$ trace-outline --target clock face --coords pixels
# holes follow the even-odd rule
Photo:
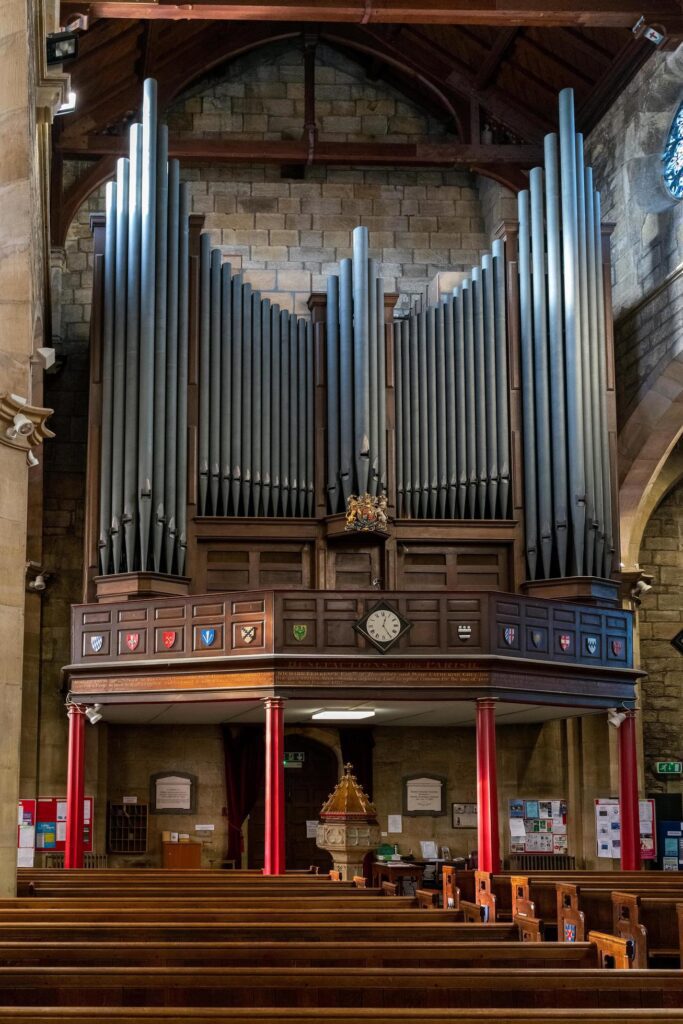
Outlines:
[[[373,608],[355,625],[355,629],[359,632],[383,654],[391,647],[407,632],[411,624],[389,605],[381,602]]]
[[[379,609],[374,611],[367,617],[365,627],[370,636],[375,640],[385,643],[395,640],[398,636],[401,630],[401,622],[396,613],[389,609]]]

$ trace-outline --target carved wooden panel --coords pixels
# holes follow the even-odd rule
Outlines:
[[[350,590],[369,589],[373,587],[373,580],[382,580],[382,551],[376,544],[358,539],[346,539],[342,542],[330,547],[329,556],[333,577],[333,589],[338,590]]]
[[[506,591],[509,586],[509,572],[510,550],[508,545],[460,545],[441,542],[413,542],[398,544],[398,585],[403,589],[436,590],[476,589]]]
[[[274,587],[286,587],[290,589],[309,588],[311,584],[312,545],[271,541],[231,541],[227,540],[207,543],[199,545],[199,577],[205,580],[205,587],[208,592],[223,592],[230,590],[264,589]]]

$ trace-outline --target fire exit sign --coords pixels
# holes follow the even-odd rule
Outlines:
[[[674,775],[679,775],[683,774],[683,762],[678,760],[674,760],[670,761],[656,761],[656,773],[659,775],[665,775],[669,776]]]

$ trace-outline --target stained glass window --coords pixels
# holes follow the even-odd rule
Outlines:
[[[683,103],[681,103],[673,120],[667,141],[663,157],[664,167],[664,178],[668,191],[677,199],[683,199]]]

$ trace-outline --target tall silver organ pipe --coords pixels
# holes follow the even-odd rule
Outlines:
[[[376,261],[368,257],[368,229],[358,226],[353,233],[352,259],[340,260],[338,282],[335,275],[328,279],[326,324],[327,340],[326,378],[327,388],[327,478],[328,509],[331,514],[343,511],[350,495],[367,493],[379,495],[387,492],[386,345],[384,318],[384,286]]]
[[[108,189],[104,282],[102,435],[100,457],[100,569],[102,573],[144,570],[183,573],[186,542],[187,460],[187,382],[189,247],[189,210],[185,186],[180,187],[178,162],[168,163],[166,126],[157,123],[155,82],[148,80],[144,84],[143,121],[131,127],[129,157],[117,161],[116,180]]]
[[[393,324],[395,361],[397,514],[404,517],[438,519],[503,519],[509,517],[509,484],[510,478],[508,377],[505,256],[502,242],[495,242],[492,251],[448,297]]]
[[[314,412],[313,337],[311,323],[272,304],[221,259],[221,249],[211,247],[209,233],[202,233],[200,248],[200,329],[198,406],[199,432],[199,516],[311,516],[313,512]],[[208,470],[207,485],[202,481]]]
[[[545,136],[544,167],[530,171],[530,189],[519,193],[519,281],[524,436],[525,508],[527,567],[530,579],[580,575],[610,576],[614,553],[606,408],[606,338],[599,194],[594,188],[591,168],[584,167],[582,135],[575,133],[573,91],[565,88],[559,96],[559,135]]]

